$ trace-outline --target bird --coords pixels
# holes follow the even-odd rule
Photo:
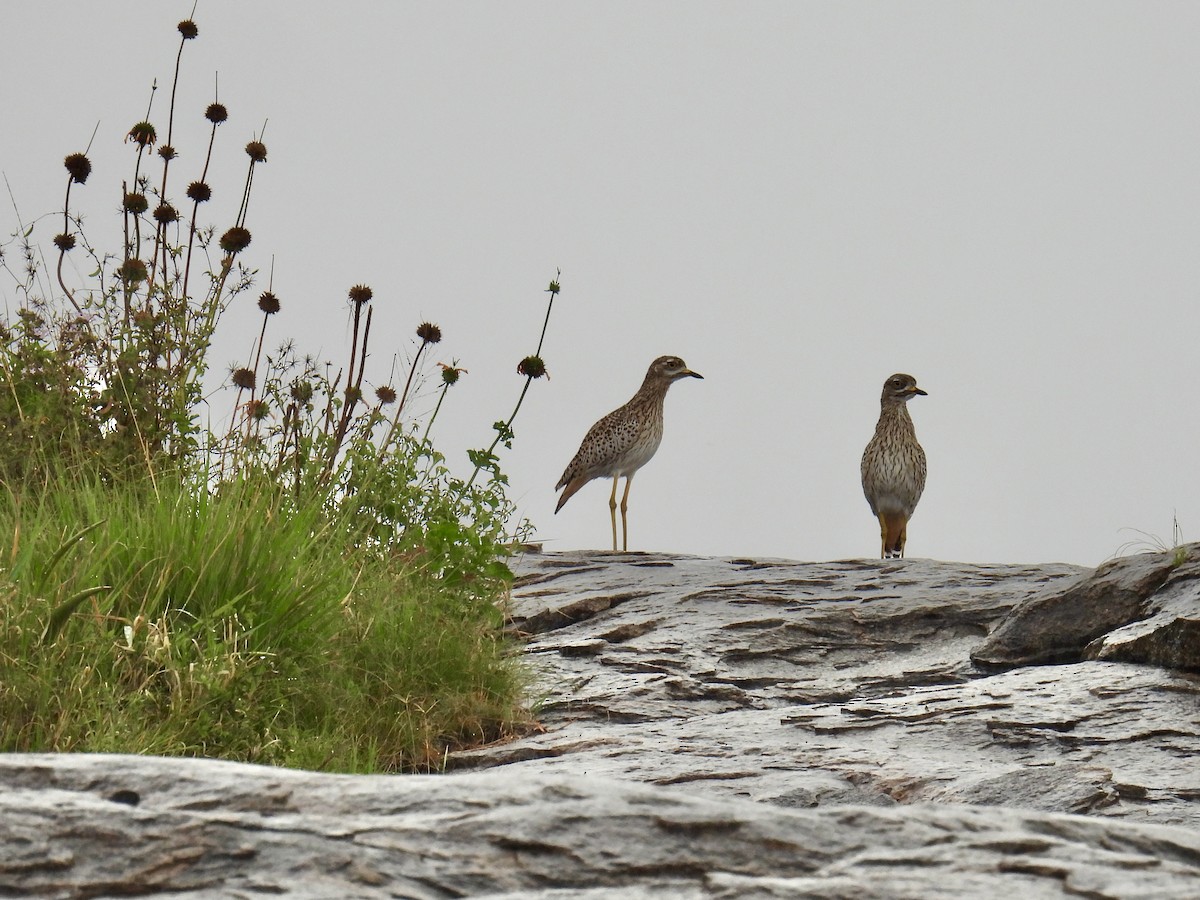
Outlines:
[[[905,549],[907,524],[922,494],[926,481],[927,470],[926,455],[917,439],[913,422],[906,405],[915,395],[928,396],[911,375],[899,373],[891,376],[884,383],[881,398],[881,411],[874,435],[865,448],[861,462],[861,475],[863,491],[873,513],[879,521],[882,546],[880,558],[903,558]]]
[[[555,490],[563,489],[555,510],[556,514],[576,492],[592,479],[609,476],[614,480],[609,502],[612,525],[613,551],[617,551],[616,495],[619,478],[625,477],[625,488],[620,504],[624,550],[628,550],[627,508],[631,482],[634,474],[654,456],[663,438],[663,404],[668,388],[677,380],[688,377],[702,379],[702,375],[688,368],[680,357],[667,355],[657,358],[650,365],[642,385],[628,402],[599,420],[588,430],[577,452],[558,481]]]

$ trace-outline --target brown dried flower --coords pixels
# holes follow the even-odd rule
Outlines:
[[[227,109],[222,103],[212,103],[206,108],[205,117],[214,125],[224,123],[228,117]]]
[[[132,258],[123,262],[119,270],[119,274],[123,282],[131,286],[139,283],[147,278],[147,270],[145,265],[140,259]]]
[[[124,195],[123,206],[124,210],[135,215],[140,215],[146,212],[148,208],[148,201],[145,193],[135,192],[129,192]]]
[[[76,239],[74,235],[67,233],[63,233],[56,236],[53,240],[56,247],[62,252],[66,252],[72,249],[76,246]]]
[[[397,398],[397,392],[390,386],[384,385],[376,388],[375,393],[377,398],[382,405],[388,405],[395,402]]]
[[[196,181],[191,183],[187,189],[186,194],[190,199],[197,203],[207,202],[211,197],[212,193],[211,189],[207,183],[200,181]]]
[[[527,356],[519,362],[517,369],[518,373],[534,379],[540,378],[547,375],[546,368],[543,360],[538,356]]]
[[[267,149],[263,143],[259,141],[252,141],[245,146],[246,152],[255,163],[265,162],[267,158]]]
[[[232,382],[236,387],[248,390],[254,390],[256,383],[256,376],[254,371],[248,368],[242,367],[234,370],[231,375]]]
[[[373,296],[373,292],[369,286],[359,284],[352,287],[349,291],[349,298],[354,304],[359,305],[369,302]]]
[[[258,303],[259,309],[269,316],[279,312],[281,307],[280,302],[276,295],[269,291],[261,293]]]
[[[81,184],[85,183],[92,170],[90,160],[83,153],[74,153],[67,156],[64,160],[64,164],[70,174],[73,181]]]
[[[134,125],[130,130],[126,139],[134,141],[143,147],[156,143],[156,131],[153,125],[147,121],[143,121]]]
[[[417,336],[424,342],[430,344],[435,344],[441,341],[442,335],[440,328],[435,324],[428,322],[424,322],[418,328],[416,332]]]
[[[158,223],[167,224],[177,221],[179,217],[177,212],[171,204],[167,203],[162,203],[153,211],[153,216]]]
[[[194,21],[187,19],[178,23],[177,27],[184,40],[190,40],[196,38],[198,34],[198,28]]]
[[[226,253],[235,254],[245,249],[251,243],[251,233],[243,227],[236,226],[227,230],[220,238],[219,245]]]

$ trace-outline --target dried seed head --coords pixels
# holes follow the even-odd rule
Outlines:
[[[228,117],[227,109],[223,104],[217,103],[212,103],[207,108],[205,112],[205,116],[213,125],[220,124],[226,121]]]
[[[146,212],[148,208],[148,201],[145,194],[138,192],[129,192],[124,195],[123,206],[125,211],[136,215],[140,215]]]
[[[127,142],[131,139],[143,147],[156,143],[156,132],[154,126],[145,120],[134,125],[130,130],[126,138]]]
[[[166,161],[173,160],[177,155],[173,146],[169,145],[162,145],[158,151],[159,156]]]
[[[184,40],[190,40],[196,38],[198,34],[198,28],[194,21],[187,19],[178,23],[177,27]]]
[[[385,385],[376,388],[375,394],[381,405],[388,405],[394,403],[397,398],[397,393],[394,388]]]
[[[254,390],[256,383],[256,376],[254,371],[248,368],[242,367],[234,370],[231,375],[232,382],[236,387],[249,390]]]
[[[65,158],[64,163],[73,181],[81,184],[85,183],[92,170],[91,162],[83,153],[73,153]]]
[[[314,391],[312,384],[310,382],[297,380],[293,382],[290,391],[292,397],[301,403],[308,403],[312,398]]]
[[[185,194],[196,203],[202,203],[208,201],[211,197],[212,193],[211,189],[207,183],[200,181],[195,181],[190,184]]]
[[[447,385],[453,385],[458,381],[461,374],[467,371],[461,368],[448,365],[443,363],[439,363],[442,369],[442,380]]]
[[[167,224],[177,221],[179,217],[177,212],[171,204],[167,203],[162,203],[154,209],[153,216],[160,224]]]
[[[236,226],[227,230],[220,238],[219,245],[226,253],[235,254],[245,249],[251,243],[251,233],[243,227]]]
[[[359,284],[352,287],[349,291],[349,298],[355,305],[361,305],[370,301],[374,295],[370,287]]]
[[[56,247],[62,252],[66,252],[72,249],[76,246],[76,239],[73,234],[63,233],[56,236],[53,240]]]
[[[424,343],[435,344],[441,341],[442,336],[440,328],[435,324],[428,322],[424,322],[417,329],[417,335]]]
[[[126,285],[131,286],[135,285],[146,279],[147,275],[147,270],[145,265],[140,259],[132,258],[123,262],[119,270],[119,274],[122,280]]]
[[[519,362],[517,369],[518,373],[534,379],[539,378],[547,374],[544,362],[539,356],[527,356]]]
[[[267,158],[267,149],[263,143],[259,141],[252,141],[245,146],[246,152],[255,163],[265,162]]]
[[[269,316],[279,312],[281,307],[279,299],[271,291],[266,291],[261,294],[258,303],[259,309]]]

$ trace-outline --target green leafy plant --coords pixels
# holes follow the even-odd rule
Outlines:
[[[178,24],[180,42],[164,131],[155,126],[152,106],[127,132],[132,171],[121,186],[121,247],[108,253],[91,244],[71,200],[92,175],[86,152],[66,156],[67,180],[53,281],[48,279],[32,226],[21,222],[5,249],[20,252],[16,271],[0,260],[22,302],[0,325],[0,526],[13,538],[0,562],[0,749],[112,751],[195,754],[352,771],[434,769],[450,748],[499,738],[526,723],[524,672],[503,627],[502,607],[512,580],[504,558],[530,527],[514,518],[495,447],[512,444],[512,424],[531,382],[545,372],[539,356],[558,283],[555,279],[537,352],[518,367],[527,382],[489,450],[470,452],[475,469],[465,480],[456,476],[430,438],[432,424],[464,367],[441,364],[438,403],[424,424],[407,416],[406,405],[442,332],[423,321],[402,390],[382,383],[367,397],[373,290],[362,284],[349,289],[351,340],[346,364],[336,369],[299,353],[290,339],[270,353],[263,346],[285,306],[268,284],[257,300],[263,319],[248,361],[228,373],[232,405],[226,427],[214,432],[200,420],[210,349],[225,310],[250,290],[258,273],[244,261],[251,242],[247,212],[256,174],[268,158],[261,134],[244,147],[248,163],[237,214],[223,230],[200,224],[200,208],[214,196],[207,174],[230,110],[214,100],[204,111],[210,134],[200,169],[185,186],[173,141],[180,59],[200,29],[189,19]],[[68,283],[63,263],[69,253],[85,253],[94,269],[81,283]]]

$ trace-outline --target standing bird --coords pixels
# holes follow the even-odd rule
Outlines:
[[[602,418],[589,429],[578,451],[564,472],[555,489],[565,488],[556,505],[556,514],[576,492],[591,480],[600,477],[612,477],[613,485],[609,503],[612,522],[613,550],[617,551],[616,494],[619,477],[625,476],[625,488],[621,503],[623,548],[628,551],[627,508],[632,476],[653,457],[661,442],[663,434],[663,405],[666,392],[674,381],[687,377],[704,378],[700,374],[690,370],[679,356],[661,356],[651,364],[640,388],[626,404]]]
[[[872,512],[878,518],[882,543],[881,558],[900,558],[904,556],[907,523],[913,513],[925,486],[927,470],[925,453],[917,440],[913,423],[907,408],[907,402],[916,395],[926,395],[911,375],[895,374],[885,381],[881,397],[881,411],[874,435],[866,447],[861,462],[861,475],[863,490]]]

